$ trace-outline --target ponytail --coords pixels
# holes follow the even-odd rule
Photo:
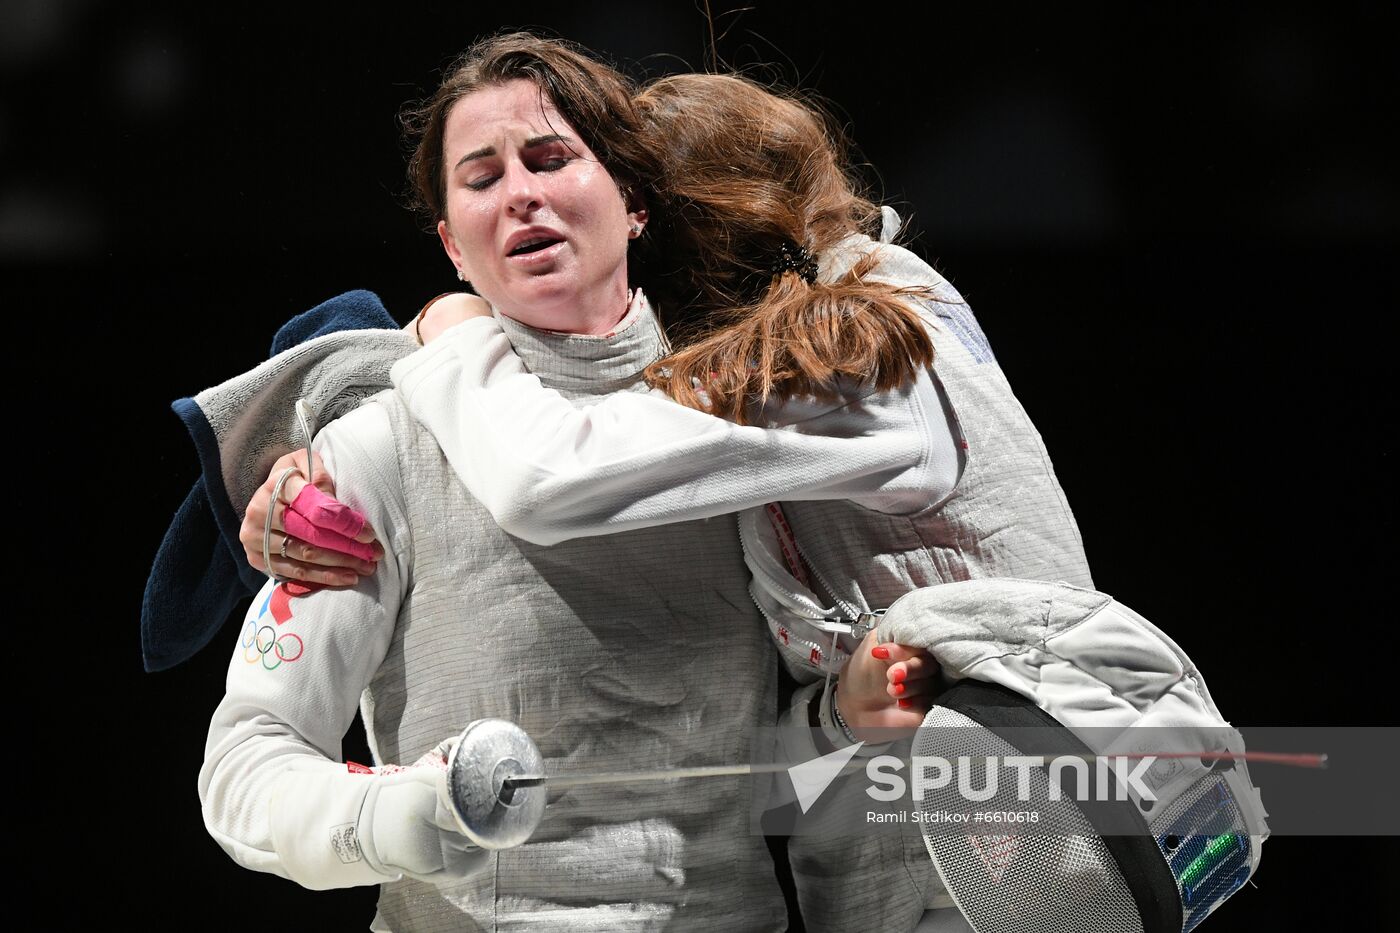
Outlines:
[[[683,405],[744,425],[771,397],[806,396],[833,401],[839,394],[838,380],[872,385],[875,390],[889,390],[913,381],[933,360],[933,347],[923,321],[906,299],[928,297],[928,289],[865,281],[878,259],[867,253],[839,282],[808,284],[796,270],[788,269],[774,276],[759,301],[719,313],[720,320],[708,320],[708,333],[646,369],[646,381]]]
[[[930,334],[908,299],[933,297],[927,288],[902,288],[865,279],[878,263],[878,253],[867,254],[836,282],[820,282],[813,257],[839,253],[852,235],[878,228],[881,210],[862,194],[840,127],[814,101],[783,96],[739,76],[690,74],[658,79],[638,94],[638,112],[662,168],[655,184],[644,283],[661,310],[675,352],[647,369],[645,379],[681,404],[746,424],[769,399],[801,396],[832,400],[853,382],[886,391],[912,381],[934,359]]]

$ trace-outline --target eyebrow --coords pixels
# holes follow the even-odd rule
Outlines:
[[[525,141],[522,148],[529,149],[552,143],[559,142],[569,145],[572,141],[563,135],[557,134],[549,134],[530,138]],[[466,154],[454,164],[454,169],[470,161],[496,155],[496,150],[494,146],[486,146]]]

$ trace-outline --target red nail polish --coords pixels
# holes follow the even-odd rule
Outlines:
[[[896,668],[892,672],[891,677],[894,684],[902,684],[905,680],[907,675],[905,669]]]
[[[889,649],[883,646],[877,646],[871,649],[872,656],[878,659],[889,659],[890,656]]]
[[[897,700],[897,704],[900,708],[905,709],[909,708],[913,705],[912,700],[905,698],[901,698]]]
[[[896,683],[893,688],[895,695],[901,695],[906,691],[906,686],[901,683]]]

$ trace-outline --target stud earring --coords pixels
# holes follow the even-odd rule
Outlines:
[[[639,224],[633,224],[630,228],[630,232],[633,237],[637,237],[641,234],[643,227]]]
[[[468,280],[466,275],[464,271],[458,268],[457,272],[457,276],[460,281],[467,282]]]

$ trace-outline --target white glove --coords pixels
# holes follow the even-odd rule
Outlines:
[[[471,844],[458,828],[448,801],[445,760],[454,738],[445,741],[410,767],[388,766],[356,773],[341,764],[318,759],[288,770],[280,778],[271,798],[270,825],[274,848],[286,876],[308,888],[323,889],[392,882],[405,876],[440,885],[466,878],[490,864],[490,853]]]
[[[450,883],[468,877],[487,865],[491,853],[472,844],[459,830],[449,805],[445,771],[429,766],[417,765],[396,774],[371,776],[372,785],[365,799],[358,824],[360,845],[366,861],[385,876],[405,876],[435,884]]]

